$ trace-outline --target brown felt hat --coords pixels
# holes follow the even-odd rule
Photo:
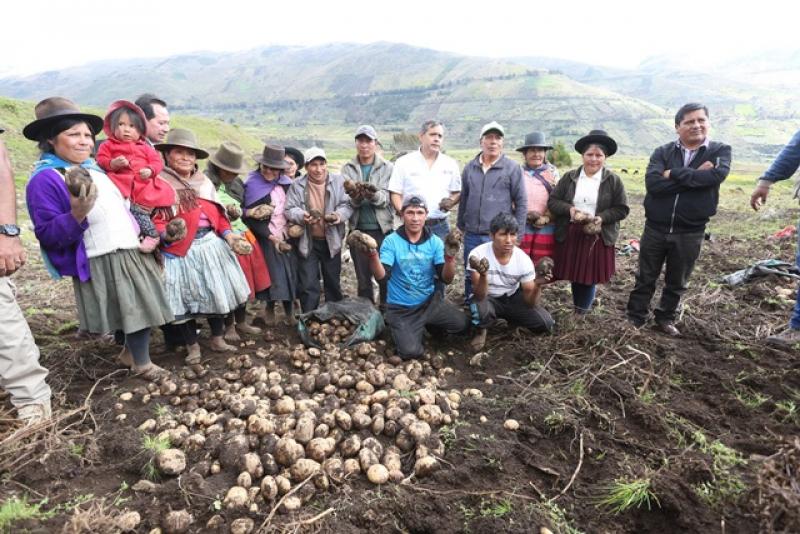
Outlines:
[[[194,133],[187,129],[178,128],[170,130],[164,142],[153,146],[160,151],[165,152],[174,147],[179,147],[188,148],[194,150],[198,159],[204,159],[209,157],[209,153],[200,148],[196,137]]]
[[[267,144],[264,148],[262,154],[254,156],[254,158],[259,164],[269,168],[278,169],[282,170],[288,168],[288,164],[284,159],[286,153],[283,146]]]
[[[95,135],[101,131],[103,126],[103,119],[97,115],[82,113],[76,104],[67,98],[61,97],[49,97],[36,104],[34,111],[36,119],[23,128],[23,136],[30,140],[37,141],[42,132],[58,121],[65,118],[74,118],[85,121]]]
[[[233,142],[227,141],[222,143],[215,153],[209,157],[209,161],[219,168],[237,174],[247,174],[249,170],[244,163],[244,153],[240,146]]]

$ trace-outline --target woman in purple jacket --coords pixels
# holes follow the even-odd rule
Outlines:
[[[102,333],[120,330],[125,333],[125,347],[119,359],[144,379],[155,380],[168,372],[151,362],[149,354],[150,328],[173,320],[156,260],[152,254],[144,254],[138,251],[138,230],[119,191],[91,158],[95,135],[102,127],[102,118],[82,113],[74,103],[60,96],[42,100],[35,108],[36,119],[23,129],[24,137],[37,142],[42,154],[34,169],[26,190],[28,208],[48,271],[56,277],[72,276],[81,328],[90,332]]]

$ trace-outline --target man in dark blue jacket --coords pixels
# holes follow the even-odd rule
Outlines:
[[[643,326],[648,320],[650,302],[655,291],[656,282],[665,263],[664,286],[659,304],[654,313],[657,328],[668,335],[679,336],[680,332],[674,324],[680,299],[687,287],[689,277],[700,252],[706,225],[717,209],[720,185],[729,174],[731,163],[731,147],[723,143],[711,141],[708,136],[709,122],[708,109],[703,104],[689,103],[679,109],[675,117],[675,128],[679,139],[656,148],[651,156],[646,173],[646,194],[644,202],[646,222],[640,244],[639,267],[635,285],[627,305],[627,314],[631,323],[638,327]]]
[[[766,202],[770,187],[776,182],[790,177],[800,168],[800,131],[798,131],[781,151],[765,173],[759,180],[751,196],[751,205],[754,210],[758,210]],[[800,342],[800,290],[796,298],[796,303],[787,329],[780,333],[767,338],[767,343],[786,347],[790,347]],[[800,266],[800,241],[798,242],[796,261]]]

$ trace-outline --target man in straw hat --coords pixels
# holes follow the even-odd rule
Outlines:
[[[355,133],[356,156],[344,165],[342,173],[353,210],[353,214],[350,218],[350,231],[357,230],[372,237],[380,248],[385,236],[393,230],[394,213],[387,190],[393,167],[392,163],[385,160],[376,152],[378,139],[376,130],[371,125],[361,125]],[[358,287],[358,296],[374,302],[373,278],[368,262],[363,255],[356,254],[352,256]],[[379,285],[379,304],[386,305],[386,284],[383,280]]]
[[[14,289],[10,276],[25,264],[26,256],[19,236],[20,230],[16,223],[16,198],[11,164],[5,144],[0,140],[0,306],[4,316],[0,323],[0,386],[11,394],[11,402],[17,409],[17,418],[31,425],[51,416],[51,390],[45,381],[48,371],[39,364],[39,352],[24,316],[16,301]]]
[[[318,308],[320,300],[320,271],[322,275],[326,302],[334,302],[343,299],[340,282],[341,266],[341,252],[345,231],[345,224],[354,211],[344,187],[343,176],[329,173],[327,167],[327,158],[324,150],[318,147],[311,147],[304,153],[306,175],[295,180],[290,187],[287,196],[288,219],[296,224],[306,225],[307,230],[298,241],[298,295],[303,313]]]
[[[674,323],[682,294],[686,291],[689,277],[699,256],[707,222],[716,213],[720,186],[731,170],[731,147],[724,143],[712,141],[707,137],[710,124],[707,106],[696,103],[688,103],[681,107],[675,115],[675,128],[678,138],[655,149],[650,159],[646,174],[646,195],[644,201],[646,223],[640,243],[639,266],[635,286],[630,295],[627,307],[628,318],[634,326],[641,327],[648,321],[650,303],[662,268],[666,263],[663,288],[659,304],[654,311],[656,328],[667,335],[679,336],[680,332]]]

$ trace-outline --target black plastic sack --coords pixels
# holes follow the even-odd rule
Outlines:
[[[737,286],[768,275],[775,275],[787,277],[795,279],[800,279],[800,272],[794,264],[774,259],[769,259],[756,262],[749,267],[721,277],[722,282],[730,286]]]
[[[337,302],[327,303],[312,311],[299,315],[298,330],[301,339],[306,346],[321,348],[319,344],[311,337],[308,326],[308,322],[313,319],[324,322],[334,318],[345,319],[357,327],[350,337],[339,344],[340,347],[349,347],[364,341],[371,341],[383,331],[385,324],[381,313],[369,300],[362,298],[347,298]]]

